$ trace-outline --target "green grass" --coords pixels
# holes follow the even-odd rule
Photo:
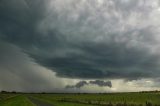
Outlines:
[[[20,95],[13,97],[3,100],[0,101],[0,106],[36,106],[29,100],[28,99],[28,98],[23,95]]]
[[[86,106],[90,104],[90,106],[92,105],[101,104],[107,104],[111,103],[115,105],[119,103],[123,104],[125,103],[129,104],[142,105],[146,105],[146,101],[152,103],[154,105],[160,105],[160,94],[158,93],[117,93],[113,94],[41,94],[31,95],[42,100],[49,102],[53,104],[58,104],[58,106],[64,106],[68,104],[68,103],[72,103],[77,104],[76,106],[80,105],[78,106]],[[72,106],[71,104],[70,106]]]
[[[28,96],[32,96],[32,97],[41,101],[49,103],[55,105],[53,106],[160,106],[160,94],[159,92],[155,93],[149,92],[151,93],[120,93],[102,94],[0,94],[0,98],[1,98],[0,102],[0,106],[36,106],[26,97]],[[146,101],[150,103],[147,105],[146,105]]]
[[[16,94],[0,94],[0,101],[10,98],[16,96]]]
[[[77,103],[67,102],[61,102],[56,100],[56,99],[45,96],[43,98],[43,95],[39,96],[41,95],[37,96],[39,95],[34,96],[36,95],[32,95],[32,97],[39,100],[47,103],[52,104],[55,106],[92,106],[94,105],[84,104],[79,103],[81,104]]]

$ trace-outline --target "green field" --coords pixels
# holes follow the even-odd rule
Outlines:
[[[2,100],[1,98],[0,105],[1,106],[37,106],[35,105],[24,95],[11,95],[11,93],[9,97],[8,94],[6,95],[5,96],[4,94],[0,96],[4,98]]]
[[[47,104],[50,106],[91,106],[160,106],[160,93],[158,92],[154,93],[121,93],[95,94],[0,94],[0,106],[41,106],[39,105],[44,106],[41,104]],[[37,103],[38,101],[38,105]]]

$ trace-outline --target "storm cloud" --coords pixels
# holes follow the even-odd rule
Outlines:
[[[150,78],[160,77],[160,50],[159,52],[160,44],[160,24],[159,20],[160,16],[160,4],[158,0],[151,1],[141,0],[33,0],[0,0],[0,39],[4,42],[12,44],[22,49],[23,54],[24,53],[36,63],[53,71],[60,77],[71,78],[96,79],[104,78],[113,79],[117,79],[122,78],[127,79]]]
[[[68,89],[75,88],[80,88],[86,85],[96,85],[102,87],[110,87],[111,89],[112,85],[111,81],[106,81],[98,80],[94,80],[92,81],[88,81],[90,82],[84,81],[80,81],[78,82],[74,85],[66,85],[65,89],[66,88]]]
[[[85,81],[81,81],[79,82],[74,85],[68,85],[64,88],[70,89],[68,88],[80,88],[86,85],[87,85],[89,84]]]
[[[103,86],[107,86],[111,88],[112,86],[112,85],[111,81],[105,81],[107,82],[99,80],[94,80],[96,81],[91,81],[88,83],[93,84],[103,87]]]
[[[63,87],[65,81],[62,80],[64,79],[60,79],[56,77],[54,72],[43,67],[35,63],[33,59],[29,58],[28,55],[22,52],[24,50],[22,50],[14,45],[8,44],[10,43],[5,43],[2,41],[0,41],[0,82],[0,91],[2,90],[11,91],[30,92],[40,92],[45,91],[50,92],[59,91],[56,89],[59,89]]]

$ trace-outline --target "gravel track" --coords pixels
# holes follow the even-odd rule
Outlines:
[[[41,101],[32,97],[28,97],[31,102],[38,106],[54,106],[54,105]]]

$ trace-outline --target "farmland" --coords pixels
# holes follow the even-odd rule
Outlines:
[[[1,106],[37,106],[35,105],[24,95],[18,95],[20,94],[17,95],[13,94],[15,95],[9,94],[11,95],[7,94],[8,95],[3,94],[3,95],[0,96],[4,98],[2,100],[1,98],[0,105]]]
[[[24,93],[16,94],[0,94],[0,106],[160,106],[160,93],[158,92],[148,92],[142,93],[136,92],[138,93],[113,93],[95,94],[46,94],[22,94]]]

